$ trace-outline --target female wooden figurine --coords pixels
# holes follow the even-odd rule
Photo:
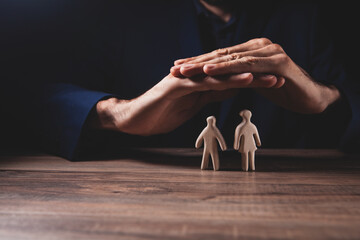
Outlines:
[[[241,154],[242,162],[242,168],[244,171],[248,171],[249,165],[249,158],[250,160],[250,169],[254,171],[255,169],[255,152],[257,149],[256,145],[261,147],[261,144],[257,128],[250,120],[252,113],[248,110],[244,110],[239,113],[243,120],[237,127],[235,131],[234,148],[235,150],[239,150]]]
[[[222,135],[219,130],[216,126],[215,124],[217,119],[213,116],[211,116],[207,118],[207,125],[200,134],[196,141],[195,146],[196,148],[200,148],[202,144],[203,140],[204,142],[204,147],[202,160],[201,167],[202,170],[207,168],[208,166],[209,160],[209,156],[210,154],[212,160],[214,171],[218,171],[220,166],[218,152],[217,141],[219,142],[220,146],[223,151],[227,149],[225,141]]]

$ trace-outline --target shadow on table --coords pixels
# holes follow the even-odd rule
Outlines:
[[[284,172],[313,171],[346,169],[351,170],[360,170],[360,165],[359,156],[354,156],[346,155],[335,150],[302,150],[280,149],[259,149],[256,153],[256,172]],[[115,160],[128,159],[145,162],[149,164],[160,165],[167,165],[183,167],[187,168],[200,169],[202,157],[202,149],[192,149],[152,148],[140,149],[127,149],[106,157],[96,158],[91,159],[94,160],[111,161]],[[237,151],[231,150],[223,152],[219,151],[220,163],[220,170],[225,171],[241,171],[241,156]],[[209,169],[212,170],[212,165],[210,159]],[[90,159],[86,159],[88,162]]]

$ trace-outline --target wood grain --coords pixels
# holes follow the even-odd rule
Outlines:
[[[360,239],[360,157],[355,155],[351,156],[332,150],[283,150],[259,149],[257,153],[256,172],[242,172],[239,154],[233,151],[228,151],[220,155],[222,171],[200,171],[201,150],[185,149],[140,149],[126,152],[112,159],[75,162],[71,162],[58,157],[46,155],[9,155],[0,157],[0,239]]]

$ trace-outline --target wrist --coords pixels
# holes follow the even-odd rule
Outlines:
[[[340,100],[341,99],[341,95],[340,92],[335,86],[331,85],[329,86],[324,86],[325,90],[324,89],[323,94],[322,98],[324,104],[322,113],[323,112],[336,102]]]
[[[117,114],[119,112],[119,107],[127,102],[126,100],[122,100],[115,98],[110,98],[105,100],[99,101],[96,105],[97,124],[97,128],[111,130],[118,130],[118,123],[119,119],[122,115]]]
[[[335,86],[331,85],[325,85],[321,83],[316,81],[303,69],[299,66],[292,62],[293,71],[293,78],[289,78],[290,82],[287,84],[291,86],[295,93],[297,88],[302,96],[303,94],[303,102],[299,108],[299,112],[310,114],[318,114],[322,113],[329,107],[340,99],[341,95],[339,91]]]

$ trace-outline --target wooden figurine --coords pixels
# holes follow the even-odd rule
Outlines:
[[[202,159],[201,168],[203,170],[207,168],[209,163],[209,156],[210,154],[212,160],[214,171],[220,170],[219,169],[220,165],[219,160],[217,142],[219,142],[220,146],[223,151],[227,149],[227,147],[224,139],[218,128],[216,126],[216,118],[213,116],[211,116],[207,118],[207,125],[200,134],[196,141],[195,146],[196,148],[200,148],[202,144],[203,141],[204,143],[204,147]]]
[[[256,145],[261,147],[261,144],[257,128],[250,120],[252,113],[248,110],[242,110],[239,114],[243,119],[241,123],[237,126],[235,132],[234,145],[234,149],[239,151],[241,153],[242,163],[242,168],[244,171],[248,171],[249,165],[249,158],[250,160],[250,169],[254,171],[255,169],[255,152],[257,149]]]

